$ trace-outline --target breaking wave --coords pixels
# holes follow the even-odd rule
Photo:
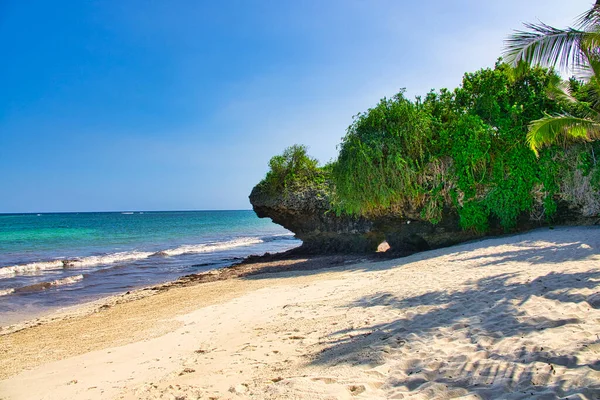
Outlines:
[[[8,295],[15,292],[15,290],[14,288],[10,288],[8,289],[1,289],[0,292],[0,296],[3,296]]]
[[[64,278],[46,282],[42,282],[26,286],[20,287],[15,289],[10,293],[34,292],[44,290],[52,287],[68,285],[78,282],[84,279],[84,275],[80,274],[81,275],[72,276]]]
[[[191,254],[215,252],[223,251],[238,247],[249,246],[277,240],[285,240],[294,239],[293,235],[287,234],[264,237],[244,237],[222,242],[215,242],[181,246],[156,252],[145,252],[141,251],[121,252],[96,256],[91,256],[74,259],[61,259],[49,261],[42,261],[19,265],[0,267],[0,279],[9,278],[20,275],[36,275],[41,274],[46,271],[92,267],[95,266],[135,261],[145,259],[151,257],[170,257]]]
[[[294,234],[294,233],[289,232],[291,233],[288,233],[273,235],[261,238],[263,242],[270,242],[282,240],[297,240]]]
[[[97,265],[110,264],[120,262],[132,261],[146,258],[154,253],[148,252],[121,252],[100,256],[92,256],[79,259],[66,259],[41,262],[36,262],[27,264],[10,266],[0,268],[0,278],[7,278],[19,275],[27,275],[38,274],[45,271],[58,270],[69,268],[88,267]]]
[[[232,248],[252,245],[262,243],[265,241],[260,238],[240,238],[234,240],[223,242],[209,243],[193,245],[184,245],[179,247],[158,252],[154,255],[167,256],[176,256],[186,254],[190,254],[212,252],[227,250]]]

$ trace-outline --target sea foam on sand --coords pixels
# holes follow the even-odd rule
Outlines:
[[[0,337],[0,371],[5,371],[0,386],[0,397],[7,399],[46,398],[58,399],[91,398],[159,399],[166,398],[368,399],[505,398],[568,398],[591,399],[600,397],[600,230],[596,227],[569,227],[485,240],[389,261],[351,265],[327,270],[266,274],[169,290],[82,317],[67,318]]]

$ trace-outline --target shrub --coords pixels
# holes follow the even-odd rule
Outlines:
[[[341,144],[338,159],[332,169],[338,203],[338,210],[353,214],[368,214],[397,205],[405,198],[416,194],[416,176],[427,161],[429,153],[427,148],[431,140],[430,120],[420,103],[414,103],[406,99],[402,91],[390,99],[383,99],[376,107],[356,116]]]
[[[539,162],[526,144],[527,124],[547,112],[559,111],[561,105],[547,94],[550,84],[557,77],[553,72],[539,68],[530,69],[518,76],[509,65],[498,63],[494,69],[485,69],[465,75],[461,86],[453,91],[430,92],[423,101],[418,97],[414,102],[406,99],[402,91],[391,99],[384,99],[375,107],[357,116],[342,141],[339,156],[333,170],[337,211],[355,214],[404,213],[408,211],[420,211],[421,217],[436,224],[440,219],[443,208],[453,207],[458,212],[463,229],[488,230],[489,219],[494,216],[506,230],[514,226],[519,215],[532,210],[534,186],[547,195],[543,200],[548,216],[555,210],[553,196],[557,190],[556,177],[545,172],[543,162]]]
[[[492,220],[508,230],[512,229],[521,215],[528,214],[532,219],[551,218],[556,211],[558,199],[580,203],[592,211],[600,208],[600,196],[582,196],[579,181],[596,190],[600,185],[600,170],[595,157],[600,153],[600,143],[572,146],[567,157],[563,148],[556,146],[543,148],[538,159],[528,146],[526,138],[530,122],[548,114],[563,112],[578,114],[577,104],[552,95],[554,84],[560,79],[554,72],[540,68],[526,68],[518,73],[509,65],[498,62],[494,68],[465,74],[462,85],[454,90],[431,91],[422,99],[418,97],[413,101],[406,98],[403,91],[389,99],[384,98],[374,107],[355,117],[340,145],[338,159],[320,169],[315,159],[308,156],[306,146],[294,145],[269,161],[270,170],[261,184],[271,193],[285,193],[316,185],[326,190],[337,214],[373,216],[380,215],[415,216],[435,224],[441,220],[444,210],[452,210],[457,213],[463,229],[487,231]],[[572,94],[581,101],[588,101],[589,87],[571,79]]]
[[[281,155],[277,155],[271,158],[269,162],[269,170],[261,183],[262,187],[269,192],[274,194],[282,192],[286,193],[291,190],[296,190],[301,187],[313,183],[323,183],[324,179],[323,173],[318,166],[318,160],[307,155],[307,147],[303,145],[299,145],[295,144],[285,149]]]

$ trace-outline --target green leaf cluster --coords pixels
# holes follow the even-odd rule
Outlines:
[[[564,104],[549,95],[551,84],[558,78],[553,72],[540,68],[528,68],[518,74],[508,65],[500,62],[493,68],[465,74],[462,85],[453,91],[432,91],[423,99],[407,100],[402,91],[390,99],[383,99],[376,107],[356,116],[341,144],[339,156],[332,169],[337,211],[352,214],[372,215],[390,213],[420,212],[421,217],[434,223],[439,222],[444,208],[453,208],[459,213],[462,228],[486,231],[491,221],[496,221],[507,230],[514,227],[520,215],[531,211],[536,200],[541,201],[548,217],[556,210],[554,196],[558,190],[557,175],[549,174],[548,157],[538,160],[528,146],[526,140],[528,124],[548,113],[561,111]],[[543,199],[534,197],[541,192]]]
[[[591,8],[577,19],[575,26],[564,29],[556,28],[543,23],[525,23],[526,31],[516,31],[506,39],[505,55],[509,63],[516,66],[536,66],[559,67],[563,70],[572,70],[586,83],[587,99],[583,101],[572,94],[572,88],[558,81],[553,91],[555,95],[575,104],[578,113],[575,115],[566,111],[559,113],[546,113],[540,118],[530,122],[527,140],[530,147],[537,156],[541,148],[561,142],[565,145],[569,142],[582,142],[600,139],[600,0],[597,0]]]
[[[555,144],[544,148],[536,155],[529,146],[527,139],[530,124],[546,115],[561,113],[577,114],[585,111],[585,103],[594,98],[590,84],[573,79],[569,83],[574,101],[556,95],[556,86],[561,78],[551,70],[522,64],[515,68],[500,61],[494,67],[465,74],[461,85],[453,90],[430,91],[424,98],[406,99],[403,90],[391,98],[384,98],[374,107],[355,116],[339,146],[339,158],[322,168],[318,167],[317,160],[308,156],[306,146],[294,145],[271,159],[269,172],[260,184],[262,190],[274,195],[286,194],[311,188],[324,189],[336,213],[370,217],[389,215],[426,220],[435,224],[440,222],[445,212],[457,213],[463,229],[485,232],[499,225],[508,231],[515,227],[520,217],[550,220],[557,211],[557,201],[580,198],[576,176],[584,176],[593,188],[600,189],[600,170],[595,157],[600,154],[600,142],[576,144],[568,150]]]
[[[310,185],[324,185],[326,173],[322,169],[318,167],[318,160],[308,155],[306,146],[295,144],[285,149],[282,154],[272,157],[269,162],[269,170],[264,178],[259,184],[262,190],[270,194],[287,193],[291,191],[295,191]]]
[[[331,166],[339,208],[347,213],[354,214],[374,212],[379,209],[386,209],[397,204],[399,197],[417,195],[418,188],[415,175],[427,161],[428,151],[427,146],[431,141],[431,122],[422,104],[408,101],[401,92],[391,99],[383,99],[376,107],[356,116],[341,145],[338,160]]]

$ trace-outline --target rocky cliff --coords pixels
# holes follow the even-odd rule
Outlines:
[[[373,222],[363,217],[337,216],[331,209],[329,197],[326,189],[322,188],[306,187],[302,190],[284,193],[273,194],[267,193],[258,184],[252,191],[249,197],[254,210],[260,218],[268,217],[278,224],[293,232],[303,243],[302,250],[311,253],[351,252],[365,252],[374,251],[384,239],[380,232],[373,228]]]
[[[336,214],[332,209],[327,187],[312,187],[308,186],[298,190],[275,194],[267,192],[258,184],[252,191],[249,197],[254,210],[260,218],[267,217],[294,233],[303,243],[300,250],[307,253],[364,252],[374,252],[380,243],[387,241],[393,252],[402,254],[447,246],[486,236],[500,235],[506,233],[496,221],[490,221],[490,230],[483,233],[468,230],[463,230],[460,226],[458,215],[450,208],[444,210],[440,223],[433,224],[422,219],[417,211],[403,210],[402,217],[392,214],[367,218]],[[557,212],[551,222],[526,214],[522,215],[513,231],[517,232],[547,225],[572,224],[584,225],[597,224],[599,220],[597,212],[590,212],[586,205],[574,199],[570,201],[559,200]]]

